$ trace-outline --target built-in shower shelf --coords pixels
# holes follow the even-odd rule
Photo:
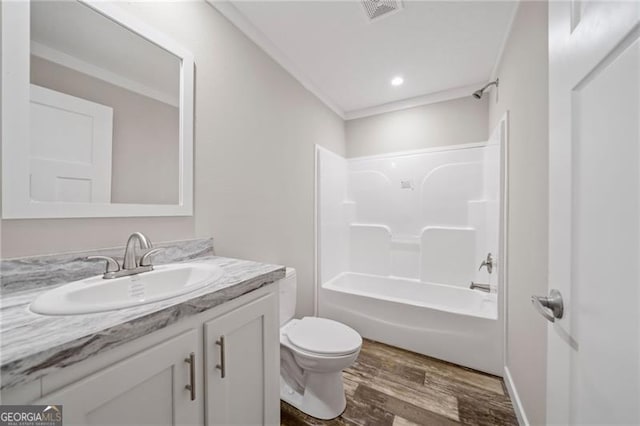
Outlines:
[[[384,224],[370,223],[351,223],[349,226],[353,228],[357,228],[361,230],[369,229],[372,233],[385,233],[389,243],[393,246],[397,246],[417,247],[419,250],[421,235],[408,235],[394,236],[389,226]]]
[[[472,226],[429,226],[422,229],[419,235],[406,235],[394,236],[389,225],[376,223],[349,223],[350,228],[369,229],[373,232],[380,233],[388,233],[388,238],[390,243],[395,245],[420,246],[422,237],[425,232],[430,232],[434,230],[446,231],[448,230],[456,232],[457,231],[474,231],[477,229]]]
[[[391,249],[394,250],[412,251],[419,252],[420,250],[420,241],[419,237],[411,238],[406,238],[402,237],[398,238],[393,238],[392,236],[391,241]]]
[[[370,228],[380,230],[386,230],[391,236],[391,231],[389,226],[384,224],[366,223],[351,223],[349,226],[353,228]]]
[[[419,236],[407,237],[401,236],[403,237],[393,237],[392,235],[391,241],[392,243],[401,244],[420,244],[420,238]]]

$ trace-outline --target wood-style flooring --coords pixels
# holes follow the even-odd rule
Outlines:
[[[502,379],[497,377],[366,339],[359,356],[354,365],[343,372],[347,401],[346,411],[335,420],[323,421],[308,416],[287,404],[281,401],[281,424],[286,426],[309,425],[329,425],[333,426],[354,425],[396,426],[425,425],[517,425],[515,414]]]

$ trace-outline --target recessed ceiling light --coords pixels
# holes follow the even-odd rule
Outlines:
[[[404,79],[400,76],[396,76],[391,80],[391,84],[394,86],[399,86],[403,84],[404,83]]]

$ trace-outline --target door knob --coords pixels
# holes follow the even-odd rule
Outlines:
[[[551,322],[555,322],[555,319],[561,319],[563,316],[563,310],[564,310],[562,297],[559,291],[555,289],[551,289],[549,297],[539,296],[532,296],[531,301],[538,312],[546,319]]]

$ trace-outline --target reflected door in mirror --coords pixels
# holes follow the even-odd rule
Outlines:
[[[90,202],[109,203],[111,199],[112,127],[113,108],[31,84],[30,105],[31,131],[30,150],[30,198],[35,201],[48,202]]]

